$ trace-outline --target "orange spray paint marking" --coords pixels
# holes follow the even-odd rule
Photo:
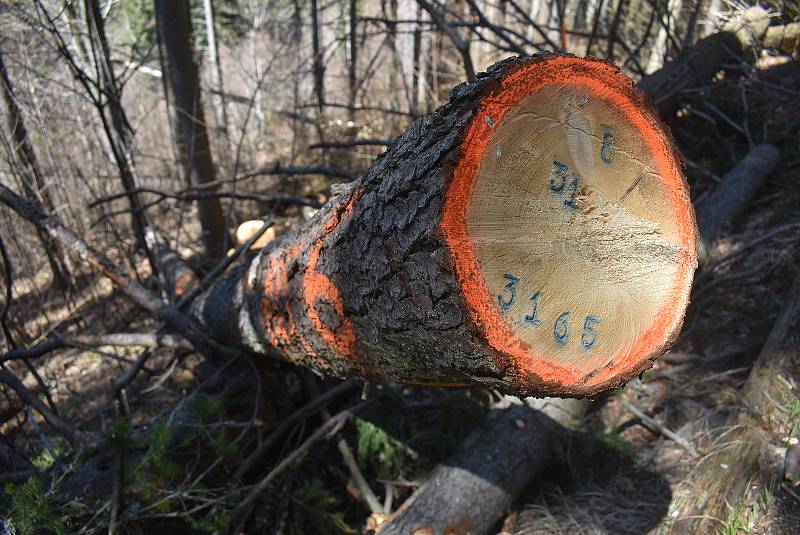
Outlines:
[[[264,316],[264,323],[271,345],[292,347],[296,341],[300,343],[304,351],[316,358],[316,353],[301,334],[294,321],[288,291],[288,280],[286,263],[295,260],[299,253],[299,247],[293,245],[279,257],[270,257],[268,266],[265,272],[264,291],[262,298],[262,309]]]
[[[482,275],[473,245],[467,233],[467,216],[473,187],[483,155],[486,151],[495,125],[499,125],[509,111],[526,97],[547,85],[560,84],[583,87],[595,98],[605,100],[618,109],[645,141],[651,152],[674,215],[678,221],[679,242],[685,252],[681,259],[685,266],[696,265],[697,232],[688,201],[688,192],[668,136],[663,130],[647,102],[634,88],[632,81],[620,73],[616,67],[599,61],[560,56],[552,56],[532,61],[506,74],[500,82],[498,89],[481,100],[460,147],[461,155],[447,190],[440,227],[450,250],[456,274],[472,319],[491,347],[510,358],[510,364],[521,374],[533,374],[545,381],[571,386],[581,383],[595,389],[614,385],[614,377],[634,373],[642,366],[644,357],[653,355],[663,347],[669,334],[676,332],[682,321],[681,315],[670,312],[687,302],[691,279],[691,269],[678,269],[672,284],[673,290],[649,327],[639,337],[627,353],[615,357],[613,367],[606,367],[590,377],[578,370],[555,363],[542,354],[537,354],[513,333],[495,305]]]
[[[315,328],[330,348],[345,357],[352,357],[355,353],[356,338],[354,326],[352,320],[346,315],[342,298],[338,288],[329,277],[317,271],[317,266],[320,252],[324,244],[325,237],[329,235],[339,224],[351,218],[355,203],[362,193],[360,189],[354,192],[346,205],[337,207],[333,214],[323,227],[321,234],[314,243],[310,252],[307,270],[303,282],[303,298],[307,307],[309,316]],[[334,330],[324,324],[316,307],[321,301],[332,305],[340,321],[339,327]]]

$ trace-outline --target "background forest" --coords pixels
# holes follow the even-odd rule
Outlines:
[[[234,231],[246,220],[268,221],[268,240],[300,225],[345,184],[359,176],[413,121],[447,103],[451,89],[508,56],[561,51],[609,60],[633,79],[660,83],[657,104],[682,154],[694,204],[700,203],[753,148],[766,143],[778,149],[761,170],[765,183],[711,242],[709,261],[698,274],[683,332],[670,353],[625,388],[591,401],[557,436],[547,464],[499,516],[493,534],[800,533],[800,472],[768,468],[798,441],[800,420],[798,334],[800,227],[800,4],[791,0],[744,1],[710,0],[6,0],[0,3],[0,71],[3,90],[0,162],[0,184],[42,207],[140,284],[182,307],[180,277],[193,270],[206,284],[248,255]],[[0,533],[251,533],[334,534],[376,531],[426,479],[432,469],[458,452],[465,440],[477,448],[496,411],[519,402],[489,389],[452,390],[329,379],[277,360],[230,355],[202,356],[182,337],[166,333],[163,321],[137,306],[94,265],[21,218],[0,195],[0,272],[3,285],[0,312]],[[686,513],[705,476],[742,491],[714,512]],[[732,27],[739,39],[693,54],[704,41]],[[701,527],[679,523],[691,515],[713,519]],[[777,344],[796,348],[765,364]],[[696,75],[700,62],[714,74],[703,81]],[[717,456],[733,451],[734,465]],[[768,402],[750,397],[767,391]]]

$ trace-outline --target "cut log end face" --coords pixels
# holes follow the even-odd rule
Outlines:
[[[482,100],[461,147],[462,154],[448,190],[441,224],[472,319],[521,391],[551,390],[570,395],[589,395],[620,384],[647,367],[660,355],[680,328],[696,263],[696,227],[687,189],[671,140],[652,110],[628,79],[606,63],[569,57],[551,56],[534,60],[506,74],[496,90]]]

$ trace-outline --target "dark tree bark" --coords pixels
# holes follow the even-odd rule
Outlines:
[[[727,187],[718,187],[699,203],[697,209],[698,217],[697,221],[699,230],[703,239],[703,250],[701,256],[704,260],[708,255],[710,243],[716,239],[721,228],[728,222],[735,220],[742,212],[772,172],[779,160],[779,151],[775,146],[768,144],[762,144],[752,148],[740,162],[724,175],[723,182]]]
[[[670,116],[676,109],[682,98],[681,91],[685,89],[698,86],[711,79],[725,61],[733,57],[741,51],[741,44],[734,34],[726,32],[720,32],[712,35],[700,41],[693,47],[686,50],[675,60],[666,64],[663,68],[652,74],[644,77],[639,83],[639,87],[650,95],[664,117]]]
[[[216,172],[211,156],[210,147],[201,99],[198,69],[193,53],[191,16],[188,0],[155,0],[155,10],[158,27],[167,53],[172,94],[182,137],[182,147],[186,154],[190,187],[215,182]],[[225,223],[219,199],[210,198],[198,201],[200,222],[203,232],[203,238],[207,254],[211,257],[220,257],[224,254],[225,236]]]
[[[531,475],[540,471],[558,455],[558,434],[553,432],[580,419],[588,402],[577,400],[536,400],[537,412],[522,404],[497,411],[488,425],[473,432],[453,457],[433,470],[425,482],[395,513],[392,519],[380,531],[380,535],[441,535],[482,534],[490,531],[530,480]]]
[[[669,62],[656,72],[641,79],[638,86],[652,98],[663,117],[669,117],[675,112],[682,98],[682,90],[703,85],[715,75],[727,61],[738,59],[744,49],[756,45],[767,30],[768,20],[766,12],[759,8],[751,8],[727,23],[723,31],[712,35],[703,39],[691,47],[684,49],[674,61]]]

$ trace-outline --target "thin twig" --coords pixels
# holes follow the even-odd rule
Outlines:
[[[693,457],[698,458],[699,454],[695,448],[684,439],[653,418],[647,415],[636,406],[624,399],[620,399],[620,403],[630,412],[634,414],[644,425],[654,431],[663,435],[673,441],[686,451]]]
[[[238,533],[246,521],[253,503],[258,497],[273,481],[307,453],[309,449],[318,442],[339,432],[344,425],[353,415],[357,411],[372,402],[366,401],[351,409],[345,410],[340,412],[325,422],[298,447],[269,472],[265,477],[252,486],[250,492],[244,497],[231,514],[231,518],[238,519],[238,528],[233,532]]]

